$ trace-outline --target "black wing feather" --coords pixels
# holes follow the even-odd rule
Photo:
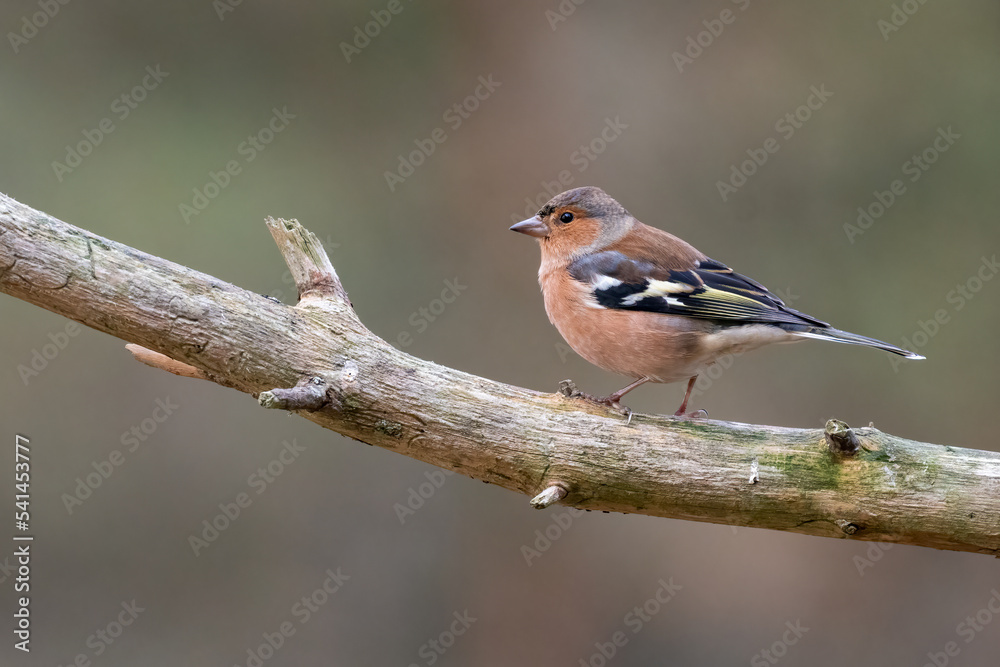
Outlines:
[[[601,307],[652,312],[711,320],[724,325],[762,323],[793,327],[802,325],[828,327],[827,323],[790,308],[761,284],[737,273],[722,263],[709,259],[702,260],[697,267],[689,270],[667,269],[646,261],[630,259],[618,251],[606,251],[581,258],[570,264],[569,271],[573,278],[591,286],[593,297]]]

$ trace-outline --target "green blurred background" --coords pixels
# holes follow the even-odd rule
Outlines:
[[[767,349],[742,357],[694,401],[719,419],[815,428],[831,417],[930,442],[995,450],[1000,280],[972,280],[1000,248],[998,167],[1000,88],[1000,5],[982,0],[897,4],[898,31],[879,30],[895,13],[890,2],[448,2],[354,3],[69,2],[48,19],[36,1],[2,5],[0,191],[73,224],[292,304],[295,290],[262,220],[267,215],[297,218],[323,239],[362,319],[373,331],[420,357],[506,382],[550,392],[567,376],[592,393],[608,393],[625,383],[568,352],[545,316],[536,280],[537,244],[506,230],[556,180],[603,187],[643,221],[669,230],[783,295],[793,306],[848,330],[898,343],[916,338],[928,361],[894,366],[878,351],[813,342]],[[12,503],[13,434],[29,435],[34,453],[33,651],[27,657],[4,642],[2,664],[64,665],[82,654],[95,665],[255,665],[252,653],[287,620],[296,630],[263,665],[602,665],[599,646],[622,630],[627,638],[608,665],[774,664],[761,651],[787,665],[923,665],[953,640],[960,651],[949,665],[995,665],[1000,645],[1000,617],[968,637],[960,624],[984,608],[1000,584],[996,559],[635,516],[532,511],[524,497],[342,438],[209,383],[178,378],[135,363],[119,340],[88,330],[64,339],[65,319],[0,295],[0,402],[4,507]],[[188,540],[242,491],[254,502],[196,557]],[[724,201],[717,186],[770,137],[781,147]],[[388,186],[385,175],[439,127],[447,138],[402,182]],[[636,411],[673,411],[684,388],[657,384],[628,396]],[[83,503],[66,509],[65,497],[117,449],[125,460]],[[189,223],[179,210],[233,159],[240,170]],[[338,569],[350,578],[303,623],[291,610]],[[671,579],[683,588],[637,631],[625,616]],[[860,236],[844,230],[898,178],[906,189]],[[948,130],[959,135],[914,182],[903,165]],[[833,93],[791,136],[775,124],[806,102],[813,86]],[[69,172],[55,166],[107,117],[114,128]],[[145,610],[110,645],[94,637],[132,599]],[[294,440],[304,450],[262,489],[250,478]],[[168,73],[123,119],[121,96],[143,83],[147,66]],[[447,279],[465,287],[431,323],[410,316],[438,299]],[[294,115],[261,151],[239,148],[269,124],[276,110]],[[378,18],[392,17],[349,62],[341,46]],[[21,376],[52,336],[67,344],[37,375]],[[448,109],[474,95],[481,77],[495,82],[457,126]],[[9,555],[0,571],[2,614],[15,608]],[[692,38],[707,45],[680,69],[675,60]],[[556,537],[529,565],[521,547],[547,546],[536,531]],[[161,423],[151,422],[158,400],[179,406]],[[121,440],[132,427],[148,430],[132,452]],[[459,636],[449,636],[455,615],[477,619]],[[422,492],[429,496],[413,515],[397,510]],[[791,646],[786,622],[810,628]],[[958,306],[957,286],[980,288]],[[941,309],[948,319],[936,329],[926,324]]]

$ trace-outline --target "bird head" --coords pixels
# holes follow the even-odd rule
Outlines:
[[[511,226],[510,230],[538,238],[544,251],[570,256],[598,250],[613,242],[625,234],[635,221],[623,206],[600,188],[588,186],[566,191],[555,196],[532,217]]]

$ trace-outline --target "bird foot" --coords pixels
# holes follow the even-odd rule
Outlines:
[[[623,406],[614,395],[603,397],[599,397],[580,392],[578,396],[592,402],[610,407],[620,412],[624,415],[630,416],[632,411],[627,406]]]
[[[614,395],[603,397],[597,397],[586,393],[578,392],[579,397],[594,403],[610,407],[627,418],[626,426],[630,424],[633,414],[632,410],[628,407],[623,405],[619,402],[619,398]]]
[[[626,406],[621,405],[620,400],[621,396],[613,394],[605,397],[598,397],[580,391],[572,380],[567,379],[560,382],[560,393],[569,398],[580,398],[595,403],[613,408],[624,416],[628,418],[627,424],[631,422],[632,414],[631,409]]]
[[[685,412],[678,410],[673,416],[683,419],[703,419],[708,417],[708,412],[703,409],[700,409],[689,412]]]

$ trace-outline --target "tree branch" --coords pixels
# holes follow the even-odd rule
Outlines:
[[[300,303],[292,307],[71,226],[0,194],[0,290],[128,342],[139,360],[171,372],[204,379],[260,397],[262,405],[292,410],[317,424],[356,439],[531,496],[539,509],[557,502],[575,507],[773,529],[813,535],[890,542],[1000,555],[1000,453],[908,441],[870,428],[852,429],[835,419],[822,431],[635,414],[629,423],[617,413],[579,399],[510,386],[411,357],[371,333],[359,321],[321,244],[295,221],[266,221],[299,287]]]

